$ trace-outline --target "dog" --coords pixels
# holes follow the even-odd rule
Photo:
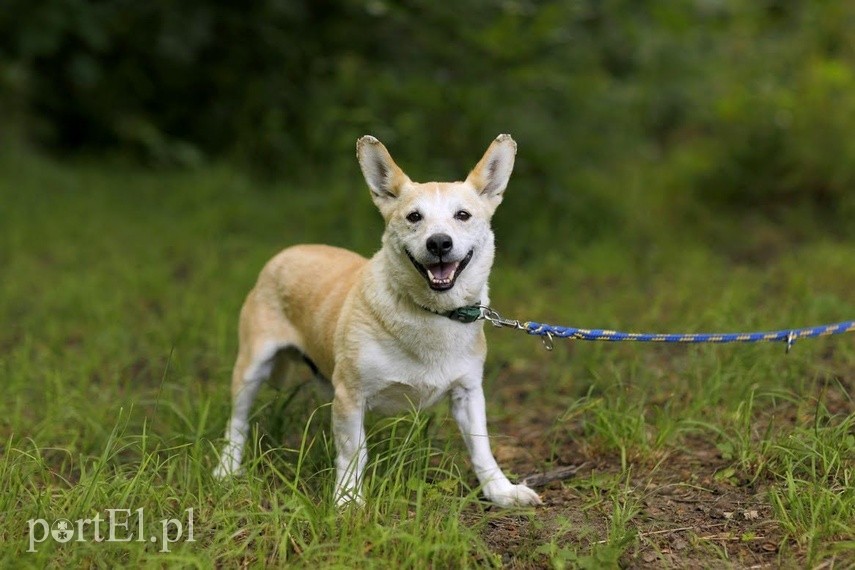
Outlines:
[[[226,431],[226,443],[214,475],[220,478],[238,472],[248,429],[249,410],[260,386],[285,357],[301,356],[316,374],[332,382],[332,428],[337,456],[334,497],[337,504],[362,503],[361,484],[367,460],[365,412],[393,413],[431,405],[450,393],[451,409],[463,437],[484,496],[501,507],[543,504],[536,492],[524,485],[511,483],[494,459],[488,436],[482,378],[487,348],[482,320],[460,318],[488,303],[488,278],[494,258],[494,235],[489,222],[503,198],[514,164],[517,143],[506,134],[496,137],[464,182],[414,183],[395,163],[385,146],[371,135],[357,140],[357,157],[373,201],[385,220],[382,247],[370,260],[350,251],[325,245],[298,245],[285,249],[267,263],[241,309],[239,328],[239,350],[232,378],[232,413]]]

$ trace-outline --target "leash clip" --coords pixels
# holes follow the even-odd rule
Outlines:
[[[482,305],[480,308],[482,312],[481,318],[491,323],[494,327],[501,328],[506,327],[529,332],[528,323],[523,324],[518,319],[508,319],[503,317],[495,310],[487,306]],[[552,333],[547,331],[545,335],[541,335],[541,340],[545,349],[552,352],[554,346]]]
[[[487,306],[482,306],[479,307],[482,311],[482,318],[490,323],[495,327],[500,328],[506,327],[513,328],[517,330],[525,330],[526,328],[519,320],[513,319],[507,319],[501,316],[498,312]]]

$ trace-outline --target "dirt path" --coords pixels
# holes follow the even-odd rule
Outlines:
[[[617,565],[630,568],[776,568],[785,560],[798,559],[798,554],[780,552],[783,534],[774,517],[765,484],[750,484],[721,476],[730,464],[707,438],[687,438],[681,449],[670,451],[652,461],[632,465],[628,481],[622,478],[620,457],[601,454],[581,446],[564,425],[561,431],[555,429],[556,420],[567,407],[561,398],[541,401],[518,382],[501,382],[491,396],[505,413],[493,422],[499,438],[495,447],[498,462],[520,477],[574,467],[577,472],[562,481],[548,483],[539,489],[546,505],[532,517],[502,514],[499,510],[492,511],[496,518],[490,523],[484,537],[508,568],[538,568],[550,566],[550,559],[591,567]],[[636,510],[622,527],[627,533],[624,545],[611,527],[615,502],[627,499]],[[623,497],[608,495],[618,479]],[[592,553],[576,559],[573,551]]]

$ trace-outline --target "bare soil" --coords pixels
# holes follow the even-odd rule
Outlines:
[[[732,465],[708,438],[686,437],[679,448],[642,463],[633,463],[628,483],[632,495],[640,498],[641,509],[629,524],[638,539],[621,554],[617,565],[627,568],[761,568],[800,567],[798,546],[785,538],[768,500],[768,481],[750,482],[715,476]],[[500,417],[491,416],[491,429],[496,439],[494,446],[498,462],[521,480],[527,476],[577,468],[575,474],[538,488],[545,505],[532,516],[503,514],[500,509],[491,509],[492,519],[484,536],[491,549],[500,555],[507,568],[541,568],[550,566],[549,554],[538,551],[538,545],[551,543],[584,553],[609,540],[612,500],[607,496],[596,497],[589,482],[604,477],[621,477],[620,457],[591,448],[572,435],[573,427],[563,424],[556,430],[556,421],[575,395],[541,398],[530,385],[507,378],[490,388],[491,408],[505,412]],[[852,413],[852,401],[837,388],[823,391],[822,397],[832,413]],[[798,421],[796,414],[777,409],[776,417],[790,416],[788,421]]]

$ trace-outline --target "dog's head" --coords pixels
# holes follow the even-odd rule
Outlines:
[[[357,141],[357,157],[374,201],[384,218],[386,227],[383,238],[384,250],[391,255],[391,277],[408,291],[416,302],[435,310],[449,309],[478,300],[478,296],[486,293],[486,282],[494,256],[494,238],[490,226],[491,217],[501,201],[514,165],[516,144],[509,135],[499,135],[463,182],[414,183],[396,164],[385,147],[375,137],[365,136]]]

